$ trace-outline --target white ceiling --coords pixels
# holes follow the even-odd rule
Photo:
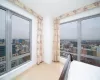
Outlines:
[[[43,16],[49,16],[56,17],[67,12],[71,11],[84,6],[95,2],[98,1],[100,1],[100,0],[19,0],[22,2],[26,5],[34,10],[34,11]]]

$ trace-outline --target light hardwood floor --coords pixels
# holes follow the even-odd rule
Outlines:
[[[61,63],[54,63],[50,64],[42,63],[40,65],[36,65],[27,70],[23,73],[16,77],[15,80],[58,80],[59,78],[64,65]]]

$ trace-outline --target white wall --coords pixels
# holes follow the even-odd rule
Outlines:
[[[90,16],[98,14],[100,14],[100,7],[98,8],[92,9],[88,11],[84,12],[81,13],[76,15],[65,18],[61,20],[60,19],[60,23],[62,23],[70,21],[81,18]],[[61,57],[60,58],[60,62],[65,63],[66,59],[65,59]]]
[[[5,7],[16,12],[29,18],[32,19],[32,60],[29,62],[11,71],[1,76],[0,75],[0,80],[10,80],[17,75],[18,75],[30,67],[34,64],[36,64],[36,38],[37,34],[36,36],[37,32],[37,23],[35,17],[34,17],[25,11],[14,5],[10,3],[6,0],[0,0],[0,5]]]
[[[52,48],[53,44],[52,46],[53,42],[53,21],[52,17],[48,16],[45,16],[43,19],[43,28],[44,42],[44,53],[43,58],[44,56],[44,62],[48,63],[49,65],[52,61]]]

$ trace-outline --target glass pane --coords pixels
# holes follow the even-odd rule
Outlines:
[[[0,9],[0,73],[2,73],[6,71],[6,63],[5,65],[6,61],[5,63],[6,59],[6,44],[5,31],[5,21],[6,17],[4,16],[6,16],[6,12],[4,10]]]
[[[81,41],[82,45],[81,44],[82,47],[82,54],[84,55],[88,55],[93,56],[100,57],[100,17],[95,17],[97,18],[93,18],[85,20],[82,21],[82,43]]]
[[[29,32],[29,21],[23,19],[19,17],[13,15],[12,18],[12,56],[17,56],[22,55],[28,53],[30,53],[30,45]]]
[[[15,60],[14,59],[11,63],[11,68],[15,67],[25,62],[29,61],[31,57],[29,56],[31,55],[27,56],[26,56],[22,58]]]
[[[17,60],[13,60],[12,62],[11,60],[11,68],[15,67],[19,64],[17,64]]]
[[[82,43],[81,48],[82,46],[81,52],[83,56],[87,55],[96,57],[100,57],[100,17],[96,17],[94,18],[93,18],[85,20],[82,21],[82,40],[81,45]],[[100,66],[100,61],[95,59],[83,57],[81,57],[81,61],[88,63],[93,65]]]
[[[75,60],[77,60],[77,55],[72,55],[72,59]]]
[[[0,73],[2,73],[6,71],[6,64],[0,64]]]
[[[29,59],[30,61],[30,55],[22,58],[21,57],[18,61],[20,65],[21,64],[28,61]]]
[[[76,54],[77,52],[77,22],[71,22],[69,23],[61,24],[60,27],[60,49],[61,53],[60,51],[61,56],[66,56],[66,54],[62,52],[67,52],[72,54]]]
[[[97,66],[99,66],[100,68],[100,60],[93,59],[91,58],[81,57],[81,61],[86,63],[91,64]]]
[[[15,59],[11,62],[11,66],[12,68],[17,66],[27,61],[24,60],[24,57],[26,59],[25,55],[26,56],[28,53],[30,56],[30,38],[29,25],[29,21],[14,15],[12,17],[12,58]],[[29,56],[28,61],[30,58]],[[22,58],[20,58],[21,55]]]
[[[65,58],[67,58],[69,53],[68,52],[64,52],[62,51],[60,55],[61,56]],[[72,59],[75,60],[77,60],[77,55],[70,54],[72,55]]]

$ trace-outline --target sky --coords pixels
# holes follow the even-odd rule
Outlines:
[[[15,39],[29,39],[29,21],[23,19],[13,15],[12,18],[12,38]],[[5,11],[4,11],[0,9],[0,39],[5,39]]]
[[[3,38],[4,40],[5,36],[4,37],[5,34],[5,11],[2,11],[0,8],[0,38],[2,39]]]
[[[82,39],[85,40],[100,40],[100,17],[95,17],[97,18],[86,19],[88,20],[83,20],[81,23],[81,31]],[[77,39],[77,20],[76,22],[72,22],[60,25],[60,38],[63,39]]]
[[[20,38],[24,39],[28,39],[29,37],[29,21],[22,19],[16,16],[12,16],[12,38],[15,38],[20,39]]]

